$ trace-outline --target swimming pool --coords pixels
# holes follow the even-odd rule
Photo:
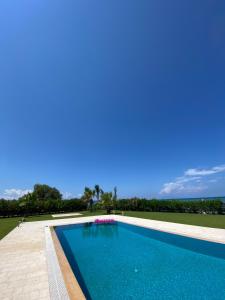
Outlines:
[[[88,223],[55,227],[56,233],[72,269],[87,299],[185,299],[225,299],[225,245],[189,238],[119,222],[112,224],[100,224]]]

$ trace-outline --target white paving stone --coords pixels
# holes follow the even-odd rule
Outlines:
[[[96,218],[101,219],[109,218],[109,216],[94,216],[92,217],[86,217],[44,221],[23,223],[20,227],[17,227],[4,238],[0,242],[0,295],[1,299],[6,299],[10,300],[14,299],[19,300],[33,299],[50,300],[49,283],[49,277],[46,259],[45,230],[45,226],[52,226],[90,222],[95,220]],[[220,229],[210,228],[151,220],[115,215],[111,215],[110,219],[114,218],[115,220],[127,223],[163,231],[182,235],[186,236],[225,244],[225,229]]]
[[[53,214],[52,217],[57,218],[67,217],[74,216],[80,216],[83,214],[79,213],[68,213],[66,214]]]

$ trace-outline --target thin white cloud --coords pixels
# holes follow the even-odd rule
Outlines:
[[[184,185],[182,183],[174,182],[164,183],[162,190],[161,188],[160,194],[170,194],[174,192],[177,193],[183,190],[184,189]]]
[[[72,193],[68,192],[62,192],[63,199],[68,199],[72,198]]]
[[[160,194],[173,194],[171,193],[177,194],[181,192],[193,192],[205,189],[207,187],[191,185],[190,186],[189,182],[195,182],[199,181],[199,177],[188,178],[184,177],[179,177],[175,179],[175,181],[167,183],[164,184],[162,189],[160,192]]]
[[[68,199],[77,198],[81,198],[82,196],[82,194],[80,193],[76,195],[69,192],[63,192],[62,195],[63,195],[63,199]]]
[[[176,194],[185,190],[186,186],[187,183],[191,181],[195,181],[199,180],[200,177],[194,176],[196,177],[189,177],[181,176],[183,177],[178,177],[174,180],[176,181],[166,183],[164,184],[162,189],[160,192],[160,194],[169,194],[176,193]],[[190,190],[190,184],[188,189]]]
[[[216,179],[212,179],[208,181],[211,183],[215,183],[219,181]]]
[[[186,193],[194,193],[202,191],[207,189],[208,188],[206,185],[192,184],[187,184],[184,182],[178,182],[174,181],[176,182],[172,182],[166,183],[164,184],[162,190],[161,188],[160,194],[164,195]]]
[[[164,194],[169,195],[169,194],[190,193],[194,193],[202,191],[208,188],[205,184],[202,183],[202,177],[212,175],[218,173],[225,172],[225,165],[221,165],[208,169],[199,169],[197,168],[193,169],[189,169],[185,171],[183,176],[176,178],[174,181],[170,182],[164,184],[162,190],[161,188],[160,194]],[[207,182],[214,183],[217,181],[216,179],[212,179]]]
[[[185,172],[185,176],[205,176],[214,174],[218,173],[223,172],[225,171],[225,165],[219,165],[221,166],[217,166],[209,169],[197,169],[199,168],[193,169],[189,169]]]
[[[82,196],[82,194],[81,193],[76,195],[73,194],[69,192],[62,192],[63,198],[64,199],[79,198],[83,197]]]
[[[29,193],[33,191],[29,189],[18,189],[12,188],[10,189],[6,189],[1,193],[0,198],[3,198],[8,200],[17,199],[23,196],[24,195]]]
[[[184,176],[176,178],[176,182],[184,183],[192,181],[199,181],[201,177],[197,176],[193,177],[187,177]]]

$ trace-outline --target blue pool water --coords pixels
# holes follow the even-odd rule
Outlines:
[[[99,225],[89,223],[87,224],[60,226],[55,228],[58,237],[75,275],[87,299],[116,299],[194,299],[225,299],[225,245],[193,239],[122,223]]]

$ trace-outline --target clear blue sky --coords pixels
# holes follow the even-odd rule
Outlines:
[[[225,195],[225,0],[150,0],[87,0],[19,0],[1,0],[0,14],[0,195],[9,198],[21,194],[38,182],[56,186],[63,192],[76,196],[82,192],[85,185],[90,186],[98,183],[107,191],[116,185],[120,196],[171,197],[189,197]]]

